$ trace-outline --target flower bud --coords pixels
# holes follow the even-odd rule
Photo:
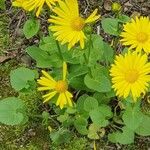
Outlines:
[[[112,6],[111,7],[113,12],[119,12],[121,9],[121,4],[117,2],[112,3]]]

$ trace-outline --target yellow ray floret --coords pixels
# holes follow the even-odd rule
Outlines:
[[[18,7],[22,7],[22,5],[24,1],[25,0],[16,0],[12,2],[12,5]]]
[[[88,23],[90,23],[96,21],[100,16],[101,15],[96,15],[98,10],[96,8],[94,11],[87,19],[83,19],[81,16],[80,18],[78,4],[77,0],[66,0],[62,1],[59,1],[59,6],[56,6],[53,11],[56,15],[57,16],[51,15],[51,17],[48,21],[51,23],[53,23],[53,25],[48,28],[55,33],[54,34],[54,35],[59,42],[60,40],[61,44],[69,43],[68,44],[68,49],[72,48],[75,44],[79,42],[82,49],[84,48],[84,41],[86,38],[86,37],[83,31],[84,26]]]
[[[66,105],[73,107],[71,106],[73,106],[72,101],[72,97],[73,97],[71,93],[68,90],[68,85],[66,79],[67,69],[67,65],[64,61],[63,66],[63,76],[62,78],[64,79],[57,81],[55,81],[47,72],[43,71],[42,72],[43,76],[38,79],[37,81],[40,86],[39,88],[38,86],[38,91],[47,91],[47,93],[41,97],[45,98],[44,99],[44,103],[49,101],[51,99],[56,95],[58,96],[58,98],[56,102],[57,107],[59,105],[61,109]]]
[[[129,52],[125,54],[125,56],[120,55],[116,57],[114,64],[113,63],[110,70],[110,74],[112,78],[112,82],[113,86],[112,86],[116,92],[116,94],[117,96],[126,98],[127,97],[131,94],[133,98],[133,99],[135,102],[137,98],[140,97],[141,93],[145,94],[148,89],[150,78],[150,63],[146,61],[148,61],[147,55],[145,53],[144,55],[138,54],[135,52],[131,53]]]
[[[121,34],[122,39],[121,40],[122,44],[126,46],[127,45],[131,47],[128,49],[137,49],[135,50],[139,52],[139,51],[143,50],[147,53],[150,53],[150,21],[149,17],[139,17],[141,18],[136,17],[136,18],[131,20],[131,22],[127,23],[123,26],[123,30],[124,30]]]
[[[52,9],[52,5],[55,5],[55,2],[60,0],[16,0],[14,1],[13,1],[12,5],[15,6],[24,8],[27,12],[28,11],[36,10],[36,16],[38,17],[45,3],[46,4],[47,4],[48,7]]]

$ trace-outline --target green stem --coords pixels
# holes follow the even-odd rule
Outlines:
[[[91,51],[92,44],[92,40],[91,36],[92,37],[90,32],[89,46],[88,51],[88,64],[89,62],[90,55]]]
[[[56,39],[56,43],[58,51],[59,54],[61,59],[62,59],[62,62],[64,60],[63,57],[60,46],[58,41]]]
[[[39,118],[43,119],[43,116],[42,115],[38,115],[30,114],[28,112],[27,116],[31,118]],[[47,118],[54,122],[58,127],[59,125],[60,124],[56,121],[54,121],[56,120],[52,118],[57,116],[58,115],[53,115],[51,116],[50,116]]]
[[[89,47],[88,50],[88,63],[89,65],[89,61],[91,52],[91,47],[93,46],[92,39],[92,33],[90,32]],[[88,66],[89,70],[89,73],[92,78],[92,74],[91,67]]]

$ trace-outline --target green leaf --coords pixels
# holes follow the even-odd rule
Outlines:
[[[60,67],[62,66],[62,62],[60,58],[57,53],[55,53],[51,55],[50,55],[45,51],[44,51],[39,48],[35,46],[31,46],[27,48],[26,51],[32,58],[36,60],[37,66],[37,67],[44,68],[56,67]]]
[[[100,35],[94,34],[92,34],[92,38],[91,36],[92,40],[92,42],[93,48],[98,49],[102,49],[100,48],[103,43],[103,39]],[[102,51],[102,53],[103,53],[103,52]]]
[[[17,91],[19,91],[25,88],[29,88],[30,87],[29,83],[30,85],[29,81],[34,81],[36,75],[34,71],[24,67],[19,67],[21,68],[18,68],[10,72],[10,78],[11,86]]]
[[[111,91],[111,83],[109,75],[109,72],[105,67],[98,65],[93,68],[91,68],[91,76],[87,74],[84,79],[84,82],[86,86],[90,89],[100,92],[107,92]]]
[[[77,90],[80,90],[91,91],[91,90],[87,88],[87,87],[84,83],[84,75],[80,76],[78,76],[71,79],[69,83],[69,85],[73,88]]]
[[[89,127],[88,134],[88,138],[93,139],[99,139],[99,136],[97,132],[101,129],[100,128],[99,126],[95,124],[91,124]]]
[[[60,130],[51,132],[50,137],[53,143],[57,145],[64,143],[65,143],[69,142],[71,138],[71,134],[69,130],[63,129],[58,129]]]
[[[39,29],[40,29],[40,25],[39,21],[34,19],[29,19],[31,20],[27,20],[24,25],[23,30],[23,32],[26,38],[29,39],[38,33]]]
[[[5,124],[8,125],[17,125],[23,123],[25,123],[27,120],[27,116],[26,116],[23,102],[19,99],[14,97],[8,97],[10,98],[6,98],[2,100],[0,100],[0,122]]]
[[[68,107],[66,111],[66,113],[71,114],[75,114],[77,110],[76,109],[72,107]]]
[[[72,51],[68,51],[68,49],[66,49],[63,53],[63,57],[64,61],[65,61],[71,64],[79,64],[80,62],[79,63],[80,57],[74,57]]]
[[[69,80],[71,80],[76,77],[86,74],[88,71],[88,67],[84,65],[78,65],[80,64],[76,65],[71,65],[69,71],[69,78],[68,76]]]
[[[69,117],[70,116],[66,113],[63,115],[59,115],[61,116],[57,117],[57,120],[62,123],[62,122],[66,121]]]
[[[96,34],[92,34],[91,37],[88,38],[91,40],[87,41],[87,45],[85,51],[84,51],[85,55],[81,57],[80,59],[80,63],[83,64],[85,64],[85,56],[86,54],[87,62],[88,60],[88,65],[89,67],[94,66],[96,65],[98,61],[100,61],[103,55],[103,50],[101,49],[103,41],[102,37],[101,36]]]
[[[39,46],[40,49],[47,52],[52,53],[50,54],[57,52],[58,50],[57,46],[56,41],[52,35],[49,36],[45,37],[44,36],[41,40]]]
[[[129,22],[131,19],[129,16],[125,15],[119,15],[118,21],[124,23]]]
[[[5,0],[0,0],[0,9],[5,10],[6,9]]]
[[[97,61],[100,61],[103,55],[103,49],[102,51],[101,46],[103,42],[103,40],[101,36],[94,34],[93,34],[91,38],[92,40],[92,44],[90,53],[88,49],[90,45],[88,46],[85,52],[88,58],[89,58],[88,61],[88,66],[93,66],[97,64]]]
[[[108,66],[108,63],[112,63],[114,60],[114,50],[113,49],[108,43],[104,42],[103,41],[103,46],[100,48],[103,50],[103,54],[102,59]]]
[[[84,103],[86,99],[88,96],[89,95],[85,94],[81,96],[80,96],[77,101],[76,107],[79,113],[83,114],[85,111],[83,108],[84,108]]]
[[[104,42],[101,36],[93,34],[92,37],[92,45],[93,45],[91,54],[92,56],[93,62],[95,62],[99,60],[100,61],[104,61],[106,64],[111,63],[113,62],[114,58],[114,51],[112,47],[108,43]],[[95,49],[94,51],[92,50]],[[95,56],[95,60],[94,58]],[[88,50],[87,51],[88,53]]]
[[[143,114],[143,118],[142,121],[139,126],[135,131],[138,135],[145,136],[150,136],[150,117],[146,115]]]
[[[74,125],[76,129],[79,133],[83,135],[87,135],[88,132],[87,127],[88,123],[86,119],[82,117],[80,117],[76,118],[76,120],[74,121]]]
[[[110,107],[106,105],[101,105],[103,106],[99,106],[98,108],[91,111],[90,111],[89,115],[90,114],[91,119],[93,122],[93,123],[102,127],[103,127],[107,126],[109,122],[108,123],[108,119],[112,117],[112,113]]]
[[[122,131],[124,131],[122,133],[118,131],[119,132],[115,132],[108,135],[109,142],[110,141],[114,143],[126,144],[130,144],[134,142],[134,132],[126,127],[123,127]]]
[[[98,108],[98,102],[95,98],[91,97],[87,97],[84,102],[84,111],[85,109],[88,113],[89,112],[97,108]]]
[[[93,96],[96,100],[97,98],[98,103],[101,104],[108,104],[109,103],[111,99],[108,97],[106,97],[108,96],[104,93],[95,92]]]
[[[109,79],[103,74],[100,74],[100,76],[93,75],[95,76],[91,77],[91,76],[87,74],[84,79],[84,82],[86,86],[90,89],[100,92],[107,92],[111,90],[111,83]]]
[[[140,107],[135,106],[133,107],[130,105],[128,105],[124,113],[122,118],[126,126],[130,129],[134,131],[135,130],[139,127],[141,122],[142,122],[143,116],[139,108]]]
[[[102,22],[102,27],[104,30],[104,32],[109,33],[107,34],[118,36],[119,34],[118,29],[119,31],[118,26],[118,20],[116,19],[108,18],[104,18],[103,20],[102,18],[101,24]]]

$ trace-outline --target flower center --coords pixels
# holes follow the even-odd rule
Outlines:
[[[142,32],[140,32],[139,34],[138,32],[137,39],[138,41],[142,43],[148,40],[148,35],[146,33]]]
[[[85,22],[83,18],[79,17],[76,18],[71,21],[71,26],[73,30],[77,31],[81,31],[85,25]]]
[[[126,81],[130,83],[134,83],[136,80],[137,82],[137,80],[139,76],[139,74],[137,70],[129,70],[125,75],[125,77]]]
[[[66,81],[60,80],[58,81],[57,82],[55,88],[56,91],[60,93],[62,93],[66,91],[67,91],[68,87],[68,85]]]

